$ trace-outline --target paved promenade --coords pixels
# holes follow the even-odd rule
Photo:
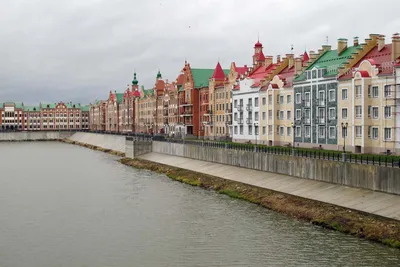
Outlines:
[[[336,205],[352,209],[400,220],[400,196],[349,187],[311,180],[297,178],[289,176],[266,172],[225,165],[180,157],[156,153],[152,152],[138,157],[143,159],[168,165],[182,168],[207,174],[272,190]]]

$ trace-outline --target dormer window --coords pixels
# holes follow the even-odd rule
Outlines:
[[[312,79],[316,79],[317,77],[317,70],[312,70]]]

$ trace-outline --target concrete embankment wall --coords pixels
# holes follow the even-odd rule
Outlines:
[[[221,148],[204,147],[192,145],[153,141],[152,151],[154,152],[206,161],[270,172],[288,175],[302,178],[315,180],[355,187],[396,194],[400,194],[400,168],[395,168],[389,167],[350,163],[309,158],[297,157],[286,155],[277,155],[247,151],[233,150]]]
[[[126,137],[125,144],[125,153],[126,157],[133,159],[140,155],[143,155],[152,152],[152,141],[150,140],[138,140],[137,138],[131,137]]]
[[[50,140],[48,141],[62,139],[70,137],[73,133],[74,132],[67,132],[47,131],[39,131],[35,132],[0,132],[0,141],[25,141]]]
[[[125,136],[115,135],[101,134],[82,132],[78,132],[76,133],[75,133],[67,139],[78,142],[92,145],[107,149],[109,149],[124,153],[125,153]]]

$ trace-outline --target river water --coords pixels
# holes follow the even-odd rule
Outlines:
[[[117,157],[71,145],[53,142],[37,143],[0,143],[0,267],[15,267],[132,266],[148,267],[167,266],[175,267],[206,266],[253,266],[400,266],[400,251],[298,221],[246,202],[170,180],[166,176],[128,167],[117,162]]]

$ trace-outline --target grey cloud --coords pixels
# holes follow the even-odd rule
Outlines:
[[[303,53],[305,48],[316,50],[324,43],[327,35],[331,46],[336,47],[336,38],[358,36],[362,39],[367,37],[369,33],[383,33],[389,37],[400,29],[400,22],[396,13],[400,6],[398,1],[384,0],[380,1],[332,0],[321,1],[315,0],[300,1],[296,0],[243,1],[233,0],[165,0],[161,1],[103,0],[68,1],[50,0],[0,0],[0,101],[13,100],[23,100],[27,102],[45,101],[52,102],[57,100],[87,102],[107,97],[109,90],[124,90],[132,78],[135,68],[141,84],[148,88],[153,86],[157,70],[161,70],[163,77],[172,80],[176,79],[186,57],[194,67],[213,68],[219,59],[226,69],[233,60],[241,65],[250,64],[254,43],[259,32],[266,56],[289,53],[292,43],[296,54]]]

